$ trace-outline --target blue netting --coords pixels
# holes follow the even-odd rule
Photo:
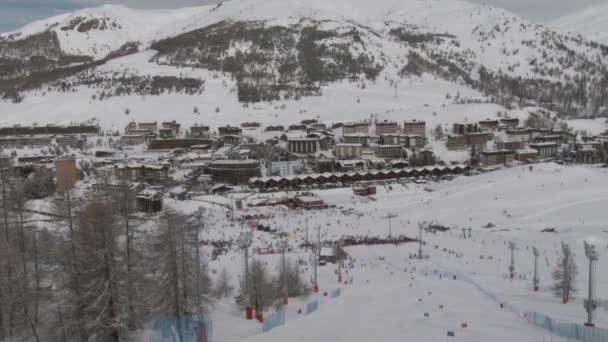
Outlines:
[[[277,327],[285,324],[285,312],[283,311],[278,311],[274,313],[264,317],[263,328],[263,332],[267,332]]]
[[[337,288],[337,289],[331,292],[331,298],[336,298],[340,296],[341,294],[341,288]]]
[[[179,319],[172,317],[166,317],[156,321],[153,326],[153,328],[156,334],[153,342],[179,342],[212,342],[212,320]]]
[[[318,300],[316,300],[312,302],[307,304],[306,314],[310,314],[318,310],[319,304]]]
[[[559,336],[571,339],[579,340],[587,342],[603,342],[608,341],[608,329],[589,327],[579,324],[563,322],[542,314],[533,312],[527,314],[527,321],[532,324],[543,328]]]

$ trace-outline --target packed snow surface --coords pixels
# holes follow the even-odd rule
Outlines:
[[[587,318],[581,301],[586,295],[587,271],[583,240],[595,244],[600,254],[597,270],[605,269],[608,249],[607,205],[608,169],[579,166],[569,167],[548,163],[509,168],[504,170],[437,183],[379,186],[377,195],[372,198],[353,196],[351,189],[318,190],[313,193],[335,208],[317,211],[291,211],[283,207],[260,207],[235,212],[236,216],[262,213],[270,218],[255,221],[290,234],[289,242],[292,248],[287,258],[301,261],[305,279],[312,279],[311,251],[297,247],[306,240],[306,226],[313,241],[319,228],[322,240],[335,241],[344,236],[365,236],[388,237],[388,213],[399,215],[392,219],[392,236],[418,236],[418,222],[431,221],[452,228],[449,232],[423,234],[425,260],[410,259],[418,250],[418,244],[347,247],[353,265],[345,270],[344,278],[354,280],[352,285],[337,284],[336,265],[319,266],[320,292],[307,298],[292,298],[287,308],[287,324],[263,335],[260,324],[244,320],[244,314],[235,309],[232,298],[217,303],[213,314],[215,341],[368,341],[372,340],[401,341],[405,337],[423,341],[436,341],[446,337],[447,330],[455,331],[457,338],[469,341],[518,341],[565,340],[526,323],[522,316],[526,312],[539,312],[567,322],[582,323]],[[569,244],[575,253],[579,271],[576,284],[580,292],[567,306],[553,296],[551,273],[556,265],[561,241]],[[171,201],[166,204],[185,212],[191,212],[204,205],[214,225],[204,233],[202,239],[225,239],[237,236],[246,224],[231,223],[226,217],[224,207],[203,202],[201,197],[198,201]],[[267,262],[274,271],[279,264],[280,254],[258,254],[257,251],[276,251],[278,239],[268,233],[254,231],[254,258]],[[225,267],[235,276],[242,273],[240,253],[234,250],[210,262],[209,268],[219,270]],[[540,292],[532,292],[533,245],[540,250]],[[599,271],[597,280],[598,298],[608,298],[608,274]],[[508,274],[509,257],[508,241],[515,241],[515,280],[510,280]],[[297,313],[309,302],[320,299],[319,311],[308,316]],[[599,327],[608,326],[608,312],[598,308],[595,319]],[[333,300],[321,294],[342,287],[342,296]],[[287,194],[257,194],[246,201],[253,204],[263,198]],[[463,239],[461,228],[472,228],[472,238]],[[515,310],[501,309],[499,303],[509,304]],[[556,232],[540,232],[546,228],[554,228]]]

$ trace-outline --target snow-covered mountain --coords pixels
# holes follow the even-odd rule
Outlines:
[[[590,39],[595,40],[601,43],[608,44],[608,4],[599,4],[601,5],[592,6],[559,18],[551,22],[550,25],[564,32],[569,32],[575,34],[580,34]]]
[[[203,98],[218,98],[215,107],[227,106],[227,98],[239,104],[257,103],[275,109],[311,96],[321,97],[338,85],[357,93],[367,88],[395,98],[405,89],[412,92],[421,81],[426,89],[422,102],[439,106],[452,103],[494,102],[511,109],[530,106],[547,108],[560,114],[576,116],[601,113],[608,106],[608,48],[578,36],[562,34],[500,9],[454,0],[235,0],[218,5],[172,10],[141,11],[119,6],[107,6],[79,11],[30,24],[19,30],[0,35],[0,91],[8,101],[26,103],[21,106],[0,103],[0,107],[15,112],[33,110],[27,103],[29,97],[40,99],[44,94],[56,94],[66,100],[75,91],[91,98],[79,112],[92,112],[93,102],[122,96],[121,106],[127,107],[135,96],[180,96],[195,98],[179,102],[196,105]],[[390,111],[402,107],[384,102],[375,103],[375,112]],[[452,93],[470,93],[470,97],[446,95],[444,84],[452,84]],[[45,110],[42,100],[37,100],[36,111]],[[49,107],[60,101],[53,97]],[[452,100],[438,101],[439,96]]]

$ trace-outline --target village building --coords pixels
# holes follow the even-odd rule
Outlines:
[[[303,174],[306,170],[306,164],[304,160],[296,160],[292,161],[272,161],[269,169],[270,175],[275,176],[287,176],[297,174]]]
[[[528,142],[528,136],[519,134],[515,135],[511,134],[506,134],[503,132],[501,132],[496,135],[495,144],[497,150],[517,150],[525,148]]]
[[[344,143],[342,144],[336,144],[334,154],[337,159],[357,159],[361,158],[362,152],[362,144],[348,144]]]
[[[599,152],[603,149],[602,143],[598,141],[587,141],[589,142],[576,143],[574,147],[574,156],[577,163],[590,164],[598,163],[602,163],[606,161],[606,155],[602,156]]]
[[[146,189],[136,194],[136,206],[137,210],[141,212],[156,213],[162,211],[163,205],[163,197],[161,192],[156,190],[150,189]]]
[[[351,144],[360,144],[364,147],[368,146],[370,141],[370,137],[369,134],[365,133],[352,133],[348,134],[344,134],[343,139],[344,143]]]
[[[349,123],[343,124],[342,128],[343,130],[343,135],[353,134],[358,133],[368,134],[369,132],[369,124],[366,122],[361,122],[357,123]]]
[[[155,122],[142,122],[138,123],[138,129],[144,130],[148,130],[150,134],[157,134],[158,132],[158,124],[155,120]],[[130,134],[133,134],[131,130]]]
[[[376,122],[376,135],[391,134],[395,134],[399,133],[399,127],[397,122],[387,121],[385,120],[380,122]]]
[[[144,135],[122,135],[121,138],[121,143],[126,146],[137,145],[139,145],[144,144],[148,142],[148,136]]]
[[[301,208],[308,210],[325,208],[326,206],[323,200],[320,198],[313,196],[306,196],[302,195],[304,196],[296,196],[294,199],[294,203]]]
[[[383,145],[404,145],[406,144],[406,140],[405,135],[395,134],[384,134],[379,137],[379,141],[378,142]]]
[[[189,136],[191,138],[209,138],[210,134],[210,128],[209,126],[199,125],[195,125],[190,127],[190,131]]]
[[[499,127],[499,121],[497,120],[486,119],[486,120],[479,121],[479,128],[483,131],[497,131]]]
[[[407,135],[413,135],[417,136],[426,137],[426,125],[425,121],[411,120],[413,121],[405,121],[404,124],[404,133]]]
[[[175,132],[176,136],[180,131],[181,125],[175,120],[171,121],[167,121],[163,122],[162,121],[161,128],[166,129],[170,129]]]
[[[471,147],[474,146],[479,149],[481,150],[485,150],[486,148],[487,142],[491,141],[493,138],[493,134],[491,133],[484,132],[480,132],[478,133],[466,133],[465,136],[467,139],[467,146]]]
[[[517,161],[524,162],[530,162],[535,161],[538,157],[538,151],[534,149],[529,148],[525,148],[520,150],[515,151],[515,158]]]
[[[327,128],[327,126],[325,124],[321,123],[312,123],[310,127],[315,130],[326,130]]]
[[[206,139],[184,138],[177,138],[173,139],[152,139],[148,141],[148,150],[173,150],[179,148],[188,149],[196,145],[212,145],[213,141]]]
[[[115,167],[115,176],[119,179],[134,182],[144,182],[154,184],[161,184],[166,182],[169,178],[169,165],[160,165],[130,164],[117,164]]]
[[[288,128],[289,131],[306,131],[308,127],[307,125],[303,124],[291,124],[293,125],[289,125]]]
[[[260,163],[256,160],[215,160],[210,163],[208,168],[214,182],[223,182],[233,184],[238,184],[247,183],[250,178],[257,177],[260,175]]]
[[[223,145],[230,145],[235,146],[239,145],[242,139],[242,137],[238,135],[224,135],[217,139],[221,141],[225,144]]]
[[[526,129],[510,129],[512,130],[508,130],[504,131],[504,133],[507,137],[506,139],[514,141],[524,141],[522,142],[527,143],[531,142],[530,134],[528,130]]]
[[[511,163],[515,158],[515,152],[511,150],[498,150],[494,151],[481,151],[481,161],[484,166],[490,166],[506,164]]]
[[[111,180],[104,177],[104,181],[93,184],[93,189],[100,198],[109,198],[113,208],[120,210],[124,213],[125,206],[126,204],[129,211],[135,211],[137,208],[136,194],[143,190],[145,187],[144,183],[125,181]]]
[[[236,135],[238,136],[242,135],[242,130],[241,128],[228,125],[228,126],[219,127],[218,129],[218,133],[220,137],[227,135]]]
[[[290,153],[303,154],[315,154],[318,150],[318,146],[319,138],[289,138],[288,143],[288,150]]]
[[[537,128],[527,128],[526,130],[528,133],[529,137],[529,141],[532,142],[536,141],[536,138],[544,135],[543,131],[541,129]]]
[[[275,126],[267,126],[265,129],[266,132],[281,132],[285,130],[284,127],[285,126],[279,125]]]
[[[452,129],[452,133],[456,134],[463,135],[466,133],[476,133],[481,131],[478,125],[476,124],[464,124],[454,123]]]
[[[59,126],[50,124],[43,126],[25,126],[17,125],[10,127],[0,127],[0,137],[11,136],[20,136],[43,135],[52,135],[75,134],[82,134],[89,135],[98,134],[100,131],[100,127],[95,125],[89,125],[85,124],[81,125],[77,125]]]
[[[377,156],[386,160],[397,159],[402,158],[404,153],[403,147],[399,145],[379,145],[376,149],[376,156]]]
[[[559,145],[561,145],[562,141],[562,139],[561,135],[557,135],[551,134],[553,135],[546,135],[540,136],[535,138],[534,142],[537,143],[553,143]]]
[[[419,148],[424,147],[426,143],[426,139],[424,136],[414,135],[406,135],[400,140],[401,144],[407,147],[414,148],[412,147]]]
[[[0,146],[49,146],[52,140],[52,136],[42,135],[38,135],[34,136],[8,136],[0,137]]]
[[[333,136],[325,135],[324,135],[320,137],[319,142],[319,146],[321,150],[326,151],[332,150],[336,144]]]
[[[56,143],[62,146],[68,146],[81,149],[85,147],[86,145],[86,136],[78,137],[80,136],[74,135],[64,135],[62,136],[57,136],[55,139]]]
[[[56,185],[56,192],[63,193],[72,189],[78,180],[78,171],[75,159],[63,159],[55,161]]]
[[[499,120],[500,124],[500,126],[507,130],[512,129],[518,128],[520,120],[517,118],[504,117]]]
[[[367,171],[343,172],[331,172],[312,174],[305,174],[297,176],[292,176],[288,178],[282,177],[275,177],[253,178],[249,180],[249,186],[253,188],[263,189],[274,188],[286,188],[309,184],[334,184],[338,183],[345,184],[350,184],[361,181],[376,181],[390,179],[394,179],[416,177],[424,177],[466,174],[470,172],[471,167],[467,165],[453,165],[449,166],[430,166],[415,168],[398,169]],[[352,162],[350,161],[340,161],[343,162]]]
[[[243,124],[242,122],[240,126],[244,128],[257,128],[261,127],[261,124],[258,122],[244,122]]]
[[[200,155],[201,154],[208,154],[210,150],[210,145],[206,144],[203,144],[199,145],[195,145],[190,148],[192,152]]]
[[[447,136],[447,149],[450,150],[458,150],[467,148],[467,138],[465,135],[457,134],[451,134]]]
[[[167,139],[176,138],[177,134],[177,130],[174,128],[167,128],[163,127],[159,129],[159,137],[162,139]]]
[[[354,194],[360,196],[365,196],[376,195],[376,187],[375,185],[367,184],[360,184],[356,183],[353,187],[352,189]]]
[[[318,156],[314,157],[309,155],[308,164],[315,172],[320,173],[330,172],[334,172],[336,168],[336,161],[334,158],[330,158],[323,156]]]
[[[529,147],[538,151],[538,157],[541,158],[550,158],[555,157],[558,153],[558,144],[550,142],[545,142],[547,143],[534,143],[529,145]]]
[[[18,156],[16,161],[20,164],[44,164],[51,163],[55,160],[56,156],[52,155],[36,154],[38,155],[32,155]]]

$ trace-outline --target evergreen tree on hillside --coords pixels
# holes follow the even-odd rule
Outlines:
[[[568,303],[573,294],[577,292],[575,285],[576,278],[578,274],[578,269],[574,259],[574,255],[569,245],[562,242],[562,256],[558,259],[557,267],[552,273],[555,283],[553,287],[553,291],[556,298],[562,298],[563,303]]]

